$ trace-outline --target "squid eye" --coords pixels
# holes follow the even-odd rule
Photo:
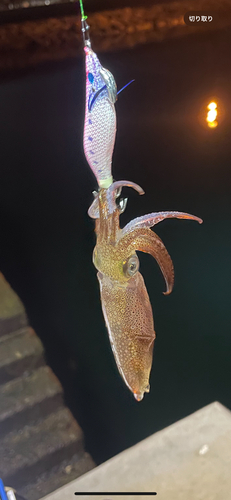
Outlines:
[[[139,260],[137,256],[135,255],[133,255],[127,259],[128,260],[124,262],[123,267],[124,274],[128,277],[131,277],[135,275],[139,268]]]

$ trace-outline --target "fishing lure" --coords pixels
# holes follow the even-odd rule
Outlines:
[[[122,199],[117,203],[123,187],[127,186],[136,190],[141,195],[145,194],[143,189],[135,183],[127,181],[121,181],[113,182],[111,166],[116,132],[116,121],[115,104],[118,92],[113,75],[101,65],[97,56],[92,50],[87,20],[80,0],[82,29],[86,62],[86,101],[84,131],[84,150],[87,161],[97,180],[99,189],[94,193],[94,200],[88,211],[89,216],[95,220],[95,228],[97,240],[93,255],[93,262],[98,272],[97,276],[99,281],[102,309],[111,345],[119,371],[125,382],[137,401],[142,401],[145,392],[150,390],[149,379],[152,363],[155,335],[152,310],[149,298],[142,275],[139,272],[139,260],[135,251],[140,251],[148,253],[154,257],[159,265],[165,279],[167,289],[165,294],[171,293],[174,281],[174,271],[172,261],[162,241],[150,228],[167,218],[190,219],[202,223],[201,219],[190,214],[178,212],[167,212],[151,213],[134,219],[121,230],[119,219],[120,215],[126,208],[127,199]]]

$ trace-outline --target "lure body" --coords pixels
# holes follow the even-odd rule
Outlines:
[[[167,288],[166,295],[172,291],[174,280],[174,273],[172,261],[162,241],[150,228],[165,218],[193,219],[201,224],[202,220],[192,215],[179,212],[169,212],[151,213],[133,220],[121,230],[119,220],[120,214],[125,210],[127,200],[122,199],[117,204],[117,199],[120,195],[123,186],[130,186],[140,194],[144,194],[142,188],[132,182],[126,181],[113,182],[111,170],[111,164],[116,132],[116,117],[114,105],[116,98],[116,86],[113,75],[102,67],[96,55],[91,48],[90,40],[86,35],[88,27],[86,21],[82,19],[82,30],[84,34],[86,62],[86,104],[84,134],[84,149],[86,158],[98,182],[99,190],[94,193],[95,198],[88,212],[89,216],[95,220],[95,227],[97,240],[93,255],[93,262],[98,272],[97,276],[99,280],[102,309],[111,345],[119,371],[126,384],[138,401],[142,400],[145,392],[150,392],[149,379],[151,368],[155,335],[152,309],[143,278],[139,271],[139,262],[136,251],[140,251],[148,253],[154,257],[159,265],[165,278]]]
[[[114,146],[116,131],[116,116],[114,104],[117,95],[117,91],[114,79],[108,70],[105,70],[101,65],[96,55],[89,46],[85,46],[86,64],[86,105],[84,131],[84,150],[86,158],[97,180],[100,187],[108,187],[112,182],[111,169],[112,157]]]

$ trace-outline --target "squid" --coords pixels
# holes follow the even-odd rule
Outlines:
[[[126,186],[136,190],[141,196],[145,193],[139,185],[126,180],[114,181],[112,175],[112,158],[116,133],[116,119],[115,104],[118,94],[115,80],[111,72],[102,66],[97,56],[91,47],[87,18],[84,14],[82,2],[80,0],[82,29],[83,36],[86,67],[86,102],[83,141],[84,151],[86,159],[97,180],[98,190],[93,193],[94,199],[88,211],[88,215],[95,220],[96,244],[93,253],[93,262],[97,272],[103,314],[115,360],[119,371],[125,383],[132,393],[137,401],[141,401],[146,393],[150,392],[150,385],[149,381],[152,363],[155,334],[152,309],[144,280],[139,270],[139,260],[136,252],[140,251],[152,255],[157,262],[163,274],[166,284],[166,295],[171,293],[174,282],[174,270],[172,261],[162,241],[151,228],[167,218],[189,219],[202,223],[200,218],[186,213],[174,211],[155,212],[133,219],[124,228],[120,229],[120,216],[126,208],[127,199],[120,198],[122,188]]]

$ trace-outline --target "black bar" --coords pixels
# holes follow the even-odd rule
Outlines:
[[[78,495],[109,495],[107,496],[114,495],[112,496],[121,495],[127,495],[125,496],[138,495],[157,495],[157,492],[76,492],[73,494]]]

